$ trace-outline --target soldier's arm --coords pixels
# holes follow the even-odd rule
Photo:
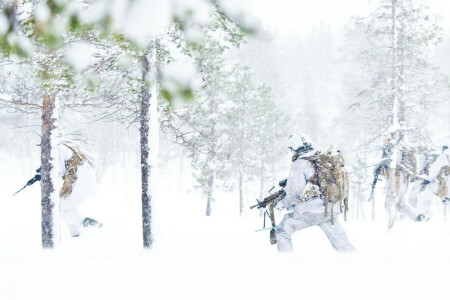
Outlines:
[[[303,169],[311,162],[299,159],[292,165],[290,173],[287,179],[287,183],[284,191],[286,195],[280,202],[285,207],[289,206],[297,202],[297,198],[299,197],[303,190],[306,184],[305,174]]]
[[[430,167],[429,174],[429,179],[427,180],[431,181],[435,180],[439,174],[439,173],[442,168],[443,167],[448,164],[448,162],[445,156],[446,155],[440,155],[436,160]]]

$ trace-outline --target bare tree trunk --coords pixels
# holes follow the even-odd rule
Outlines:
[[[141,162],[142,195],[142,211],[143,233],[143,244],[144,248],[150,248],[153,241],[151,229],[152,212],[151,203],[152,198],[149,189],[149,179],[151,172],[151,167],[149,164],[149,142],[150,100],[150,95],[147,81],[150,70],[149,62],[146,56],[142,55],[140,59],[142,70],[142,80],[141,103],[141,114],[140,119],[141,123],[140,134]]]
[[[375,221],[375,196],[373,200],[372,198],[372,206],[371,204],[372,208],[371,206],[372,214],[372,221]]]
[[[259,198],[261,202],[263,198],[265,178],[264,167],[264,162],[262,158],[261,157],[260,172],[260,198]]]
[[[59,244],[59,206],[58,173],[58,169],[59,163],[58,159],[57,138],[56,130],[57,126],[57,112],[55,108],[55,97],[46,95],[43,97],[42,116],[41,153],[41,200],[42,216],[41,223],[42,231],[42,248],[53,248]]]
[[[214,182],[214,172],[211,170],[210,176],[208,180],[208,190],[207,203],[206,212],[206,216],[210,216],[211,214],[211,203],[213,200],[213,195],[212,197]]]
[[[214,187],[215,175],[214,171],[211,167],[209,170],[208,186],[207,205],[206,212],[206,216],[210,216],[211,214],[211,204],[213,201],[213,189]],[[210,151],[211,160],[213,160],[215,155],[216,150],[215,139],[214,139],[211,146]],[[212,130],[213,132],[214,135],[215,126],[215,122]]]
[[[242,216],[243,210],[243,176],[242,171],[239,171],[238,177],[239,193],[239,216]]]
[[[392,108],[392,123],[391,132],[393,135],[393,140],[391,157],[389,181],[389,186],[387,198],[386,208],[388,209],[389,221],[389,229],[393,226],[394,220],[394,215],[393,204],[397,196],[397,182],[396,178],[398,157],[399,153],[399,147],[398,143],[400,139],[399,114],[399,101],[397,93],[398,86],[397,85],[397,38],[396,7],[396,0],[391,0],[392,26],[392,81],[391,86]]]
[[[265,173],[265,167],[263,158],[261,158],[260,173],[260,192],[259,199],[261,202],[264,198],[263,199],[264,193]],[[261,217],[263,213],[263,209],[260,209],[260,215]]]
[[[180,159],[179,170],[179,186],[178,190],[181,192],[183,189],[183,184],[182,180],[183,176],[183,154],[180,154],[179,159]]]
[[[113,182],[115,185],[116,179],[116,130],[115,121],[113,121],[113,156],[112,167],[113,165]]]

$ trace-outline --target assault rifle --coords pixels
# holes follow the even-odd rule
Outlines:
[[[275,219],[274,211],[274,207],[280,200],[284,198],[286,194],[283,188],[285,187],[287,180],[282,180],[279,184],[282,189],[271,194],[267,197],[260,201],[256,198],[257,204],[250,207],[250,209],[257,208],[264,208],[265,210],[264,215],[263,228],[256,231],[270,230],[270,241],[272,245],[277,243],[276,242],[275,229],[280,226],[276,226]],[[271,223],[271,227],[267,228],[265,224],[266,222],[266,215],[270,219]],[[273,187],[269,190],[269,194],[270,192],[276,187]],[[266,210],[268,205],[269,210],[270,211]]]
[[[374,171],[374,179],[372,185],[371,192],[368,202],[373,201],[373,198],[375,189],[377,182],[381,180],[381,179],[378,178],[381,173],[381,172],[384,168],[385,171],[387,169],[387,165],[382,163],[380,163],[376,168]]]
[[[40,181],[41,179],[41,167],[39,167],[36,171],[37,174],[32,178],[19,190],[12,195],[14,196],[21,191],[27,187],[33,185],[36,181]]]

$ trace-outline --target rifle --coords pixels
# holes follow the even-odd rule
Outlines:
[[[379,164],[375,170],[374,171],[374,179],[372,185],[371,192],[368,202],[373,201],[373,198],[375,189],[377,182],[381,180],[382,179],[378,179],[379,176],[383,168],[387,168],[388,167],[384,164]]]
[[[256,207],[265,209],[264,215],[263,228],[256,231],[270,230],[270,241],[272,245],[277,243],[276,242],[275,229],[280,226],[276,226],[274,212],[274,207],[277,203],[279,201],[284,198],[286,194],[282,188],[280,190],[272,194],[271,194],[262,201],[257,200],[257,204],[250,207],[251,210]],[[266,228],[266,222],[266,216],[268,216],[271,222],[272,227]],[[280,186],[284,187],[286,183],[286,180],[280,182]],[[270,192],[276,187],[273,187],[269,190],[269,194]],[[269,211],[267,210],[267,206],[269,206]]]
[[[40,181],[41,180],[41,176],[40,171],[41,173],[41,167],[39,167],[36,171],[37,174],[32,178],[19,190],[12,195],[14,196],[21,191],[27,187],[33,185],[36,181]]]
[[[256,207],[256,208],[260,209],[261,208],[266,208],[266,206],[272,203],[275,204],[278,202],[278,197],[279,199],[282,194],[286,194],[285,193],[283,189],[280,189],[280,190],[272,194],[271,194],[262,201],[260,201],[257,199],[256,198],[257,204],[254,205],[249,208],[252,209]],[[269,192],[269,194],[271,190],[273,190],[274,186]]]

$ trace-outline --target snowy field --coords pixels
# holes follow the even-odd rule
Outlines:
[[[39,185],[35,185],[23,191],[15,197],[10,196],[30,177],[14,171],[9,177],[5,175],[6,168],[0,174],[2,185],[0,192],[0,299],[244,299],[448,299],[448,269],[450,265],[450,224],[437,221],[418,224],[405,220],[396,224],[391,232],[387,233],[384,212],[379,211],[380,219],[377,223],[350,221],[344,224],[350,239],[359,251],[355,254],[339,254],[334,252],[325,236],[318,227],[310,228],[294,235],[294,253],[281,255],[269,243],[269,232],[253,232],[261,227],[262,220],[255,211],[241,218],[237,217],[238,208],[236,194],[221,195],[213,207],[213,217],[203,217],[204,201],[199,195],[185,192],[183,187],[172,188],[177,185],[170,174],[161,172],[159,198],[154,210],[155,240],[154,249],[149,251],[141,250],[141,224],[138,174],[129,169],[125,175],[117,170],[113,177],[111,169],[106,171],[102,178],[98,193],[87,200],[80,211],[105,223],[102,229],[90,228],[77,238],[71,238],[64,224],[61,224],[61,248],[54,251],[41,250],[40,225]]]

